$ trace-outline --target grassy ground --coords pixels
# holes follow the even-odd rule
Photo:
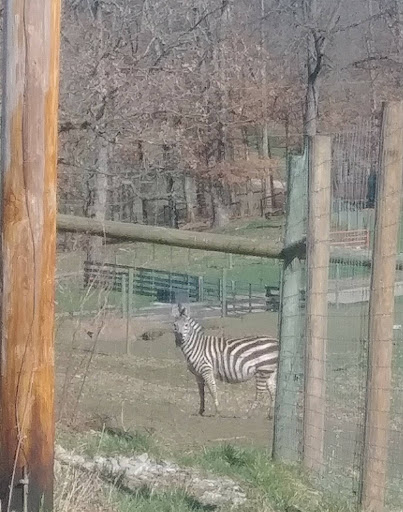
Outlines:
[[[160,446],[175,446],[181,451],[182,463],[194,464],[231,475],[250,486],[252,508],[243,510],[260,510],[295,511],[345,510],[331,507],[291,470],[269,463],[265,451],[270,442],[271,426],[259,416],[249,421],[242,420],[238,414],[253,392],[252,386],[220,388],[227,417],[198,419],[192,415],[197,403],[197,390],[193,379],[175,350],[171,333],[167,330],[162,336],[147,342],[139,338],[133,344],[133,356],[128,358],[124,354],[124,339],[118,333],[124,329],[123,323],[117,329],[114,323],[109,332],[98,344],[95,356],[90,360],[93,341],[83,335],[75,336],[73,324],[62,325],[58,337],[59,396],[64,374],[72,371],[70,397],[75,394],[85,379],[79,410],[82,414],[118,416],[125,406],[125,419],[131,431],[140,428],[132,447],[125,442],[103,438],[100,446],[97,435],[81,440],[90,452],[122,450],[150,451],[156,455],[164,453]],[[327,405],[325,450],[326,470],[320,485],[353,501],[359,487],[357,468],[361,465],[364,400],[366,371],[367,305],[350,305],[329,308],[327,356]],[[229,256],[161,247],[144,244],[110,246],[106,252],[108,260],[126,264],[184,271],[198,275],[221,276],[222,268],[230,266]],[[403,462],[403,331],[398,326],[395,332],[395,350],[393,376],[392,420],[390,436],[390,464],[387,488],[388,510],[401,510],[401,470]],[[109,494],[111,511],[132,510],[180,511],[204,510],[182,493],[151,495],[145,490],[134,496],[128,496],[114,489]],[[85,309],[100,310],[105,303],[119,305],[121,295],[93,290],[85,297],[81,280],[61,280],[58,291],[59,311],[77,311],[84,299]],[[264,313],[239,319],[217,320],[217,325],[206,323],[213,331],[233,335],[257,333],[277,334],[277,314]],[[278,282],[280,266],[276,263],[255,258],[233,257],[229,278]],[[259,221],[232,223],[224,232],[244,236],[279,236],[282,221]],[[82,254],[60,255],[58,272],[80,271]],[[358,277],[368,272],[360,267],[347,265],[339,268],[339,278]],[[403,299],[396,299],[395,326],[403,325]],[[223,444],[218,441],[222,437],[234,439],[234,445]],[[160,328],[150,321],[144,329]],[[168,455],[175,458],[180,456],[172,451]],[[143,299],[136,298],[138,308]],[[85,377],[87,361],[90,369]]]
[[[133,439],[117,439],[95,433],[85,434],[79,439],[60,439],[64,446],[74,449],[78,445],[89,454],[147,452],[156,456],[179,459],[184,464],[194,464],[239,478],[251,488],[251,508],[243,510],[270,510],[287,511],[293,497],[297,511],[340,510],[344,508],[324,508],[321,496],[310,489],[291,473],[288,482],[277,465],[267,461],[267,447],[271,445],[271,424],[265,417],[264,410],[259,409],[253,417],[245,419],[243,413],[254,393],[254,382],[236,386],[219,383],[219,398],[222,404],[222,416],[201,418],[193,414],[197,408],[197,387],[174,343],[170,326],[157,324],[149,320],[141,325],[137,319],[132,320],[137,339],[131,344],[132,356],[125,356],[124,321],[108,319],[91,357],[95,339],[84,336],[91,320],[78,322],[81,331],[77,334],[70,318],[59,325],[57,340],[57,390],[58,404],[65,400],[64,422],[71,419],[76,410],[80,428],[100,430],[102,421],[122,425],[136,433]],[[353,503],[358,481],[354,475],[361,449],[362,434],[363,386],[366,371],[362,360],[365,350],[365,310],[359,305],[330,310],[327,373],[327,401],[325,461],[326,471],[319,485]],[[228,336],[256,333],[277,334],[277,314],[268,312],[238,318],[212,319],[202,322],[210,333],[223,333]],[[396,470],[402,465],[399,436],[402,431],[399,420],[400,373],[395,373],[397,389],[394,399],[397,423],[391,437],[392,477],[387,484],[398,482]],[[167,499],[166,511],[174,510],[180,500],[183,507],[190,507],[186,496],[175,493],[167,497],[138,495],[142,507],[160,507]],[[391,489],[390,502],[395,504],[400,495],[399,489]],[[122,496],[117,494],[130,511],[133,497]],[[398,307],[396,323],[403,313],[403,304]],[[65,377],[69,375],[67,393],[63,393]],[[142,339],[142,332],[152,333],[150,339]],[[283,487],[292,486],[286,499]],[[211,401],[207,396],[207,413],[210,413]]]
[[[147,452],[155,457],[174,461],[181,465],[195,467],[220,476],[228,476],[238,482],[247,493],[247,503],[235,509],[240,512],[260,511],[265,512],[345,512],[349,510],[344,504],[332,504],[322,495],[313,489],[305,475],[297,467],[290,467],[271,461],[268,451],[249,447],[241,447],[230,444],[224,444],[198,451],[175,452],[175,450],[168,450],[149,435],[142,433],[133,433],[131,439],[127,432],[125,437],[110,434],[104,431],[89,434],[73,435],[60,431],[58,442],[70,449],[74,448],[80,453],[92,456],[96,455],[113,456],[121,454],[127,456]],[[141,511],[146,512],[184,512],[208,510],[217,510],[226,511],[226,506],[219,509],[201,504],[182,491],[164,492],[151,492],[146,488],[142,488],[136,493],[128,494],[117,486],[112,489],[105,485],[104,498],[114,510],[121,512]]]
[[[219,385],[219,395],[223,403],[223,416],[219,418],[192,416],[197,404],[196,385],[176,351],[168,325],[162,335],[146,342],[139,338],[133,344],[132,357],[124,356],[124,342],[119,340],[119,329],[109,321],[110,329],[100,341],[89,368],[79,406],[80,414],[85,416],[86,429],[94,417],[120,417],[121,410],[125,425],[135,434],[130,440],[94,431],[73,436],[64,430],[59,432],[59,442],[67,448],[81,450],[89,455],[148,452],[158,458],[162,457],[232,476],[248,489],[249,503],[240,511],[345,511],[346,507],[329,504],[298,471],[271,463],[267,455],[271,427],[264,419],[261,412],[249,420],[240,419],[239,413],[253,394],[253,385],[231,386]],[[366,307],[361,305],[330,309],[327,355],[327,403],[325,451],[326,469],[319,486],[328,489],[329,495],[338,495],[352,503],[359,484],[357,470],[361,459],[365,372]],[[403,332],[397,328],[395,332],[394,384],[390,438],[390,468],[387,485],[388,510],[400,511],[401,489],[399,471],[403,464],[402,440],[403,434]],[[184,493],[178,492],[155,494],[143,489],[136,495],[128,495],[122,491],[102,485],[98,498],[103,504],[100,510],[115,512],[138,510],[175,511],[206,510]],[[69,367],[74,375],[68,395],[70,399],[81,386],[93,341],[76,338],[72,365],[67,336],[73,336],[72,326],[67,324],[58,330],[57,361],[59,400],[63,378]],[[248,316],[242,319],[213,319],[205,323],[211,332],[221,331],[228,335],[256,332],[277,333],[277,314],[265,313]],[[403,299],[397,299],[395,325],[399,326],[403,319]],[[143,326],[135,325],[139,335],[142,329],[149,330],[161,328],[149,322]],[[69,415],[75,404],[69,400]],[[220,441],[223,437],[235,440]],[[95,430],[100,429],[99,419]]]

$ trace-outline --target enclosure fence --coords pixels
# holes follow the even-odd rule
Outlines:
[[[318,484],[344,497],[347,506],[360,507],[365,511],[400,510],[402,497],[398,482],[403,470],[401,377],[402,367],[401,325],[402,321],[400,270],[401,250],[401,191],[403,156],[403,116],[401,103],[385,106],[381,128],[370,122],[359,125],[356,131],[327,137],[317,137],[308,144],[304,155],[296,157],[290,163],[287,219],[285,238],[297,228],[307,234],[307,250],[306,273],[301,271],[299,261],[284,261],[280,338],[281,344],[273,453],[277,459],[301,462]],[[305,310],[298,300],[300,289],[305,287],[307,300]],[[309,176],[309,182],[298,176]]]
[[[279,326],[280,350],[273,442],[273,457],[286,462],[302,462],[315,484],[344,500],[347,508],[361,508],[366,511],[398,511],[402,500],[401,477],[403,466],[403,402],[402,385],[403,359],[402,328],[403,302],[401,208],[403,129],[402,105],[398,103],[385,106],[382,127],[371,122],[359,124],[355,131],[310,139],[303,154],[291,155],[288,160],[287,197],[283,250],[260,241],[252,244],[227,235],[219,241],[213,236],[177,232],[152,230],[143,227],[103,222],[104,245],[96,260],[89,260],[85,250],[59,253],[57,306],[59,325],[76,317],[76,333],[85,326],[87,355],[90,360],[105,329],[117,319],[121,335],[120,352],[129,354],[141,349],[141,343],[133,332],[135,324],[170,321],[171,303],[183,299],[190,305],[191,313],[203,322],[216,318],[227,319],[220,331],[253,334],[257,328],[274,334]],[[277,243],[283,227],[280,219],[250,221],[248,236],[261,241],[260,231]],[[92,219],[76,220],[76,229],[100,236],[103,230]],[[261,441],[262,431],[249,425],[247,434],[232,437]],[[147,347],[146,353],[165,360],[164,348]],[[59,224],[63,230],[71,230],[68,218],[60,217]],[[61,396],[66,403],[69,394],[67,379]],[[149,381],[141,390],[145,397],[151,385]],[[146,340],[153,336],[148,329],[140,338]],[[81,387],[76,388],[76,402],[80,401]],[[176,380],[179,367],[174,366],[172,379]],[[111,243],[121,235],[126,243]],[[100,340],[104,351],[111,343]],[[300,247],[306,237],[306,254]],[[266,424],[264,437],[266,444],[269,437]],[[231,323],[245,317],[244,323]]]

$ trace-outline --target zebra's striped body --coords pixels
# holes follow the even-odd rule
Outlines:
[[[201,327],[196,321],[189,317],[185,308],[179,304],[174,324],[174,328],[176,344],[180,347],[186,359],[189,369],[195,376],[199,387],[200,403],[199,413],[203,414],[205,410],[205,404],[204,387],[207,386],[214,400],[215,408],[218,413],[218,404],[216,388],[216,379],[230,383],[238,383],[246,381],[254,377],[256,381],[256,398],[252,408],[256,406],[262,393],[269,392],[272,404],[274,399],[278,354],[278,343],[276,339],[264,336],[253,336],[240,338],[228,339],[221,337],[205,335]]]

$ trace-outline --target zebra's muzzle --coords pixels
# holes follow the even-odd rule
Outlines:
[[[182,336],[177,332],[174,333],[175,337],[175,343],[177,347],[180,347],[182,344]]]

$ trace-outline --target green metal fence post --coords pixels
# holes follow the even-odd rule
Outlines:
[[[293,254],[284,259],[280,315],[280,348],[276,398],[273,445],[273,456],[277,459],[293,462],[300,459],[302,443],[302,425],[298,405],[303,389],[303,339],[304,327],[300,303],[300,289],[303,284],[304,263]],[[304,237],[306,230],[307,206],[308,156],[306,151],[303,156],[294,156],[288,160],[287,212],[285,234],[285,248]]]
[[[122,317],[124,318],[127,314],[128,307],[127,288],[127,276],[124,274],[122,274]]]
[[[204,280],[202,276],[199,276],[198,281],[198,287],[199,285],[198,292],[198,301],[201,302],[204,300]]]
[[[128,285],[128,276],[124,274],[122,276],[122,310],[123,316],[126,320],[125,333],[125,339],[126,355],[130,355],[130,340],[129,335],[130,323],[129,300],[130,293],[130,289]]]
[[[131,316],[134,310],[133,303],[134,305],[134,270],[133,268],[129,268],[128,279],[128,315]]]
[[[220,288],[221,309],[222,317],[226,317],[227,315],[227,275],[226,268],[224,268],[222,273],[222,277],[219,281],[220,285],[219,290]]]

